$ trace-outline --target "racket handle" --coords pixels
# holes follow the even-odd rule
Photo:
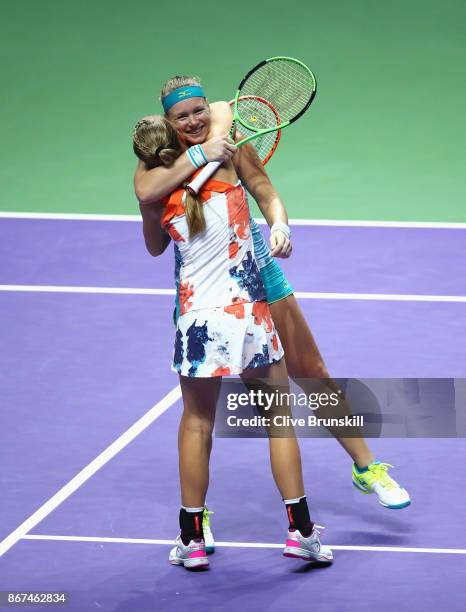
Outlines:
[[[207,164],[201,171],[185,188],[193,195],[197,195],[204,184],[216,171],[220,167],[222,163],[221,161],[212,161]]]

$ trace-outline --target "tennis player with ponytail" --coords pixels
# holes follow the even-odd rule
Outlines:
[[[271,229],[269,250],[257,225],[251,217],[250,222],[254,243],[254,254],[265,288],[274,323],[285,351],[288,373],[301,386],[307,379],[326,379],[330,388],[334,389],[338,386],[333,382],[307,323],[286,279],[273,257],[288,257],[291,253],[290,232],[288,228],[286,211],[281,201],[251,145],[244,145],[234,157],[235,168],[243,183],[256,200]],[[161,99],[168,119],[176,129],[184,148],[201,145],[207,161],[224,161],[214,178],[228,177],[233,169],[232,159],[236,149],[227,135],[232,121],[232,112],[227,102],[208,103],[200,86],[200,80],[194,77],[176,77],[167,82],[161,91]],[[150,240],[145,243],[153,256],[161,255],[171,238],[163,232],[157,220],[160,213],[158,204],[164,197],[190,177],[194,168],[188,155],[181,155],[172,166],[152,168],[140,161],[136,170],[134,182],[136,195],[140,201],[146,235],[150,227]],[[402,509],[410,504],[409,494],[387,472],[390,465],[376,460],[363,437],[343,437],[334,435],[353,461],[352,480],[355,487],[363,493],[375,493],[381,505],[393,509]],[[177,92],[183,92],[186,88],[190,89],[189,96],[173,104]]]
[[[222,375],[240,375],[246,383],[251,379],[265,379],[272,390],[278,387],[287,393],[287,373],[281,344],[273,324],[262,280],[254,258],[246,193],[232,166],[223,172],[222,177],[208,180],[202,188],[198,199],[186,195],[183,189],[175,189],[156,207],[141,203],[146,244],[150,252],[157,250],[160,233],[154,226],[160,222],[174,242],[177,280],[177,324],[172,368],[179,373],[184,408],[179,430],[179,461],[182,505],[179,518],[181,532],[169,557],[170,563],[192,569],[208,567],[203,530],[204,510],[209,478],[209,464],[216,405]],[[311,520],[304,491],[299,447],[294,434],[283,437],[269,437],[270,460],[275,483],[285,503],[289,527],[284,550],[284,556],[319,562],[332,561],[332,550],[320,544],[319,533]],[[164,170],[174,167],[173,160],[180,154],[191,163],[191,171],[206,162],[205,150],[195,145],[188,148],[177,142],[176,130],[166,118],[150,116],[136,123],[133,138],[134,151],[146,166]],[[235,148],[226,140],[219,145],[229,155]],[[199,119],[197,134],[204,131],[204,121]],[[201,104],[198,116],[207,111]]]
[[[140,203],[146,246],[153,256],[161,255],[170,241],[170,235],[161,228],[160,221],[162,213],[161,201],[190,178],[195,169],[207,161],[223,161],[222,165],[215,175],[216,180],[232,180],[234,170],[256,200],[271,229],[269,249],[253,219],[250,224],[254,245],[254,254],[265,289],[273,320],[285,352],[288,374],[305,389],[307,379],[326,379],[331,390],[338,387],[330,378],[326,366],[291,288],[273,257],[288,257],[292,252],[286,212],[281,201],[251,145],[247,145],[237,150],[228,134],[232,119],[232,111],[226,102],[208,103],[196,77],[175,77],[166,83],[160,94],[166,117],[176,129],[183,151],[201,145],[193,160],[190,153],[181,154],[172,165],[154,167],[140,158],[134,178],[135,191]],[[390,465],[376,460],[363,437],[340,437],[333,432],[338,441],[353,460],[352,481],[355,487],[364,493],[375,493],[381,505],[394,509],[404,508],[411,503],[406,490],[398,485],[387,473]],[[171,93],[189,91],[184,99],[167,98]],[[179,290],[177,296],[177,313],[180,308]]]

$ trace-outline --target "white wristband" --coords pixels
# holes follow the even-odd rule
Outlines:
[[[271,230],[271,234],[275,231],[279,230],[280,231],[286,236],[288,240],[291,238],[291,231],[289,226],[283,222],[277,222],[272,225]]]
[[[187,149],[186,153],[193,166],[197,169],[203,166],[207,163],[207,159],[201,146],[199,144],[191,147]]]

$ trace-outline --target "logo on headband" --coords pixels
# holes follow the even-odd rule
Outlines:
[[[173,106],[180,101],[194,97],[206,97],[201,87],[197,85],[191,86],[185,86],[177,89],[173,91],[166,96],[162,99],[162,103],[165,113]]]

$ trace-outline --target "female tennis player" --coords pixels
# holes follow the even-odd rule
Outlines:
[[[222,179],[209,180],[202,189],[199,200],[185,194],[184,189],[177,189],[164,199],[163,213],[157,212],[158,217],[175,244],[178,295],[176,332],[172,368],[179,374],[184,408],[179,430],[179,459],[182,505],[180,512],[180,534],[169,556],[170,563],[190,568],[203,568],[209,565],[203,535],[204,508],[209,476],[209,462],[216,405],[222,376],[236,374],[247,382],[252,378],[266,380],[271,389],[287,390],[287,373],[281,344],[273,324],[263,283],[253,253],[253,243],[249,222],[249,209],[245,190],[232,166],[223,172]],[[283,437],[269,436],[270,461],[275,482],[285,503],[289,524],[284,556],[329,563],[332,559],[332,551],[319,543],[319,534],[311,520],[304,491],[299,447],[294,434]],[[204,155],[197,147],[185,147],[179,142],[176,130],[166,118],[151,116],[136,123],[133,138],[134,151],[147,166],[169,167],[184,150],[188,158],[196,160]],[[142,203],[145,239],[150,252],[154,236],[158,241],[149,207]]]
[[[200,145],[206,161],[220,160],[224,162],[214,177],[220,180],[231,175],[234,166],[243,184],[255,199],[271,230],[269,250],[257,225],[251,217],[250,222],[254,244],[254,254],[266,292],[274,323],[285,351],[288,373],[306,393],[308,381],[317,379],[326,380],[330,390],[339,389],[332,380],[303,314],[283,273],[273,257],[287,257],[292,253],[286,210],[251,145],[237,149],[227,135],[232,121],[232,112],[227,102],[208,103],[198,79],[194,77],[175,77],[167,82],[160,93],[165,115],[175,128],[184,148]],[[168,234],[162,231],[157,221],[157,206],[148,206],[158,202],[190,177],[193,171],[193,163],[187,154],[182,154],[171,166],[152,168],[139,160],[134,179],[135,191],[141,205],[145,235],[151,237],[145,243],[153,256],[161,254],[171,240]],[[381,505],[393,509],[402,509],[410,504],[409,494],[387,472],[391,465],[376,460],[363,437],[344,437],[331,430],[341,445],[353,460],[352,481],[355,487],[363,493],[375,493]],[[351,413],[343,401],[339,408]],[[177,97],[182,92],[183,100]]]

